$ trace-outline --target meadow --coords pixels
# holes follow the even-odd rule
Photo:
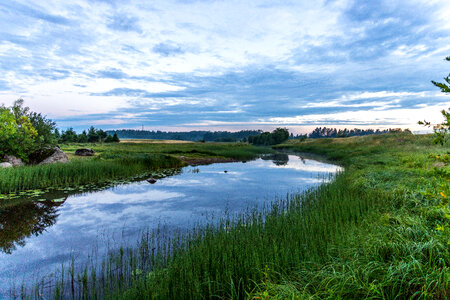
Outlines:
[[[449,148],[445,146],[434,146],[430,135],[418,136],[407,134],[388,134],[384,135],[333,139],[318,139],[277,145],[276,149],[321,155],[344,166],[346,170],[339,174],[330,182],[301,194],[291,195],[284,199],[276,200],[262,211],[249,210],[238,215],[224,217],[218,223],[173,236],[166,236],[160,231],[149,232],[143,235],[141,242],[134,247],[125,247],[112,251],[97,264],[87,264],[79,274],[72,267],[53,274],[36,285],[30,297],[73,298],[148,299],[365,299],[448,299],[449,295],[450,269],[449,240]]]
[[[167,168],[173,168],[185,166],[191,158],[199,161],[213,158],[218,161],[227,159],[236,160],[245,160],[254,158],[259,154],[270,151],[266,149],[238,143],[191,143],[187,144],[163,142],[159,144],[149,143],[128,143],[108,144],[104,143],[88,144],[62,144],[61,149],[69,156],[70,164],[59,164],[28,166],[4,169],[0,169],[0,194],[7,195],[34,189],[51,189],[75,187],[90,184],[101,184],[113,180],[123,179],[148,174],[155,170]],[[97,153],[92,157],[77,157],[72,154],[79,148],[91,148]],[[179,158],[184,156],[184,161]]]

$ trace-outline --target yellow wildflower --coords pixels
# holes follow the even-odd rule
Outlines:
[[[436,230],[440,231],[444,231],[445,229],[445,227],[439,224],[438,224],[436,228]]]

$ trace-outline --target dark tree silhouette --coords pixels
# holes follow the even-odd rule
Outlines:
[[[254,136],[249,136],[248,138],[248,142],[252,144],[259,145],[272,145],[279,144],[289,139],[289,133],[287,129],[285,128],[278,128],[276,129],[270,133],[271,132],[264,132],[258,135]]]
[[[64,201],[62,202],[54,202],[50,201],[40,202],[26,201],[16,205],[10,206],[0,207],[0,251],[5,253],[10,254],[18,247],[16,246],[23,247],[25,244],[25,239],[33,235],[37,236],[43,233],[47,227],[51,226],[55,223],[58,216],[58,206],[62,205]]]

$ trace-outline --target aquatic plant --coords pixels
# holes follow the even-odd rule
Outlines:
[[[71,156],[71,163],[67,164],[41,165],[12,168],[0,169],[0,194],[4,195],[32,189],[58,188],[65,187],[76,187],[81,185],[102,183],[112,180],[128,178],[146,173],[151,170],[163,168],[171,168],[184,166],[186,164],[178,157],[183,156],[190,158],[222,157],[236,159],[249,159],[254,158],[261,153],[270,152],[270,149],[255,147],[242,143],[222,143],[206,144],[202,143],[182,144],[152,144],[116,143],[114,144],[74,144],[62,145],[62,149]],[[97,154],[91,158],[78,158],[69,154],[81,147],[93,148]]]
[[[122,156],[116,159],[105,160],[103,159],[94,159],[90,160],[76,159],[69,164],[57,164],[30,166],[4,169],[0,169],[0,190],[2,194],[14,193],[25,190],[50,188],[73,187],[95,183],[102,183],[114,179],[124,179],[156,169],[161,168],[170,168],[183,166],[182,161],[174,157],[161,154],[141,154],[130,156]]]
[[[422,298],[445,299],[449,297],[449,267],[450,259],[447,236],[435,228],[445,220],[449,202],[443,202],[442,186],[448,184],[449,162],[437,165],[430,153],[444,157],[448,150],[432,145],[432,136],[393,135],[307,141],[299,143],[290,142],[279,147],[302,152],[319,153],[344,165],[346,170],[334,180],[317,188],[276,201],[261,211],[249,210],[238,215],[226,217],[206,226],[199,226],[191,231],[167,235],[163,228],[144,234],[139,245],[114,249],[97,264],[93,263],[71,273],[61,272],[36,284],[32,297],[79,298],[83,297],[125,299],[187,299],[210,298],[242,299],[331,298],[350,299],[373,298]]]

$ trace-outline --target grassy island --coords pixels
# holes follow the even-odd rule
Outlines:
[[[270,151],[270,149],[261,148],[242,143],[166,143],[162,141],[137,143],[133,141],[128,141],[124,143],[61,144],[61,148],[69,157],[71,163],[63,164],[58,164],[27,166],[4,169],[0,169],[0,194],[11,195],[28,190],[45,189],[72,188],[90,184],[101,184],[113,180],[125,179],[148,174],[157,169],[182,167],[188,164],[197,164],[226,161],[245,160],[254,158],[259,154]],[[74,155],[75,150],[81,148],[92,148],[96,154],[92,157],[78,157]]]

